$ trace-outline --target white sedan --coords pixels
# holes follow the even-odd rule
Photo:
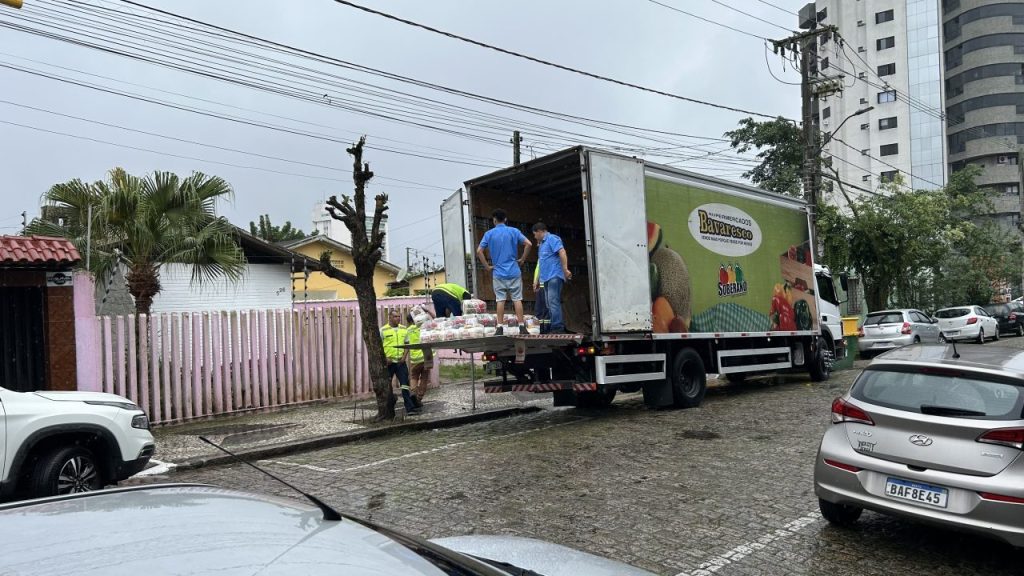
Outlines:
[[[940,331],[943,339],[947,341],[960,340],[973,340],[979,343],[984,343],[986,339],[999,340],[998,320],[991,316],[981,306],[962,306],[942,309],[936,312],[934,316],[938,321]]]

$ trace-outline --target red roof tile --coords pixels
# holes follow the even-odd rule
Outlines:
[[[62,264],[71,265],[81,260],[80,254],[71,242],[63,238],[36,236],[27,237],[21,236],[0,236],[0,266],[29,267]]]

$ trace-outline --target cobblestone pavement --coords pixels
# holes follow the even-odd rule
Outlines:
[[[818,386],[798,377],[754,380],[747,384],[710,391],[702,408],[678,411],[645,410],[639,395],[621,396],[607,412],[560,409],[452,429],[416,433],[293,455],[265,463],[268,467],[337,507],[408,532],[429,537],[475,533],[507,534],[540,538],[617,559],[663,574],[708,575],[940,575],[959,576],[1021,574],[1024,553],[996,542],[866,512],[856,528],[846,531],[829,526],[818,514],[812,484],[813,458],[823,430],[829,425],[829,402],[849,386],[857,372],[847,371]],[[175,473],[172,481],[194,481],[291,497],[290,491],[238,465]],[[1024,348],[1024,339],[1017,339],[1010,344]]]

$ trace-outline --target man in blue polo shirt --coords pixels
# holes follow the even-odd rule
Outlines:
[[[550,322],[549,333],[563,333],[565,329],[562,309],[561,294],[565,281],[572,279],[572,274],[568,267],[567,254],[562,241],[559,236],[549,232],[544,222],[539,222],[532,227],[534,237],[538,244],[538,264],[540,272],[539,284],[543,286],[544,297]]]
[[[524,318],[522,299],[522,273],[520,267],[531,250],[532,244],[520,230],[506,225],[507,216],[504,210],[496,209],[492,215],[494,227],[485,233],[476,251],[478,259],[485,268],[492,273],[493,285],[496,298],[496,309],[498,321],[496,335],[503,335],[504,309],[506,300],[511,298],[518,321],[520,334],[527,334]],[[491,262],[489,264],[484,253],[485,248],[489,250]],[[519,245],[525,245],[523,255],[518,257]]]

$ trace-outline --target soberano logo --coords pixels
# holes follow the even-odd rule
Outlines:
[[[743,270],[738,263],[729,263],[728,265],[720,264],[719,275],[718,293],[720,297],[734,296],[746,294],[748,290],[748,285],[745,279]]]

